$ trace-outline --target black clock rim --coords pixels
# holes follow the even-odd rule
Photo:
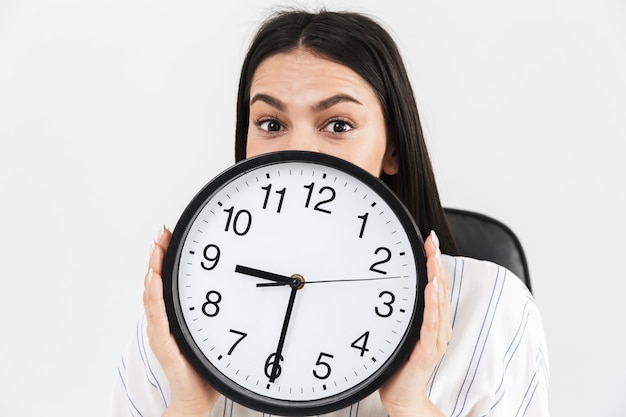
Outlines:
[[[426,260],[423,247],[423,238],[414,220],[402,202],[384,183],[361,168],[345,160],[323,153],[304,151],[280,151],[264,154],[243,160],[228,168],[206,184],[191,200],[180,217],[173,231],[163,262],[163,292],[170,329],[182,353],[197,373],[223,395],[241,405],[258,411],[275,415],[292,416],[302,416],[324,414],[345,408],[365,398],[383,385],[407,359],[419,337],[424,307],[423,293],[427,281],[426,268]],[[370,377],[344,392],[317,400],[297,401],[275,399],[252,392],[230,380],[211,364],[198,347],[186,324],[180,304],[177,287],[178,280],[177,272],[182,247],[192,224],[210,197],[222,188],[231,180],[253,169],[286,162],[307,162],[320,164],[341,170],[360,180],[372,189],[387,202],[407,232],[415,260],[417,276],[416,301],[411,317],[411,323],[398,346],[386,362]]]

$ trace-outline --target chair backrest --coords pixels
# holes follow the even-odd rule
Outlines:
[[[530,291],[532,291],[528,265],[523,248],[518,238],[508,226],[495,219],[480,213],[450,208],[444,208],[452,234],[456,242],[460,255],[493,262],[505,267],[517,275],[526,285]]]

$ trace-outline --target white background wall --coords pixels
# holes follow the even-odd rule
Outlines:
[[[141,292],[150,243],[162,222],[173,227],[184,206],[205,182],[232,163],[235,95],[239,66],[257,22],[274,2],[248,0],[237,2],[150,0],[0,0],[0,416],[94,416],[106,413],[118,359],[142,311]],[[551,358],[551,406],[553,416],[626,415],[626,316],[624,258],[626,254],[624,141],[626,137],[626,4],[619,0],[528,0],[511,3],[493,0],[327,1],[326,5],[374,14],[390,28],[404,53],[420,104],[444,205],[482,211],[507,223],[519,234],[529,257],[535,294],[543,314]]]

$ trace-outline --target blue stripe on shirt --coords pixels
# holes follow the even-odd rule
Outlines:
[[[167,401],[165,395],[161,386],[153,371],[148,359],[148,355],[146,347],[146,342],[144,337],[143,326],[144,328],[145,314],[137,327],[138,338],[137,342],[141,358],[144,364],[145,370],[146,379],[154,388],[158,390],[160,394],[164,404],[167,408]]]
[[[465,390],[465,394],[460,408],[456,416],[460,416],[464,409],[481,361],[482,355],[484,351],[495,316],[503,289],[506,276],[506,271],[503,278],[500,278],[501,267],[498,267],[492,292],[476,343],[470,361],[468,368],[452,412],[453,415],[459,405],[459,401]],[[473,367],[473,373],[466,389],[464,390],[465,385],[472,370]]]

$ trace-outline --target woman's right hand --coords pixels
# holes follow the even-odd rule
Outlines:
[[[147,322],[147,333],[151,347],[166,375],[172,394],[172,400],[163,416],[208,416],[219,397],[219,393],[203,380],[195,371],[181,353],[175,340],[171,334],[163,297],[163,288],[161,275],[164,256],[171,237],[171,232],[164,226],[154,245],[149,262],[149,269],[145,279],[143,299]]]

